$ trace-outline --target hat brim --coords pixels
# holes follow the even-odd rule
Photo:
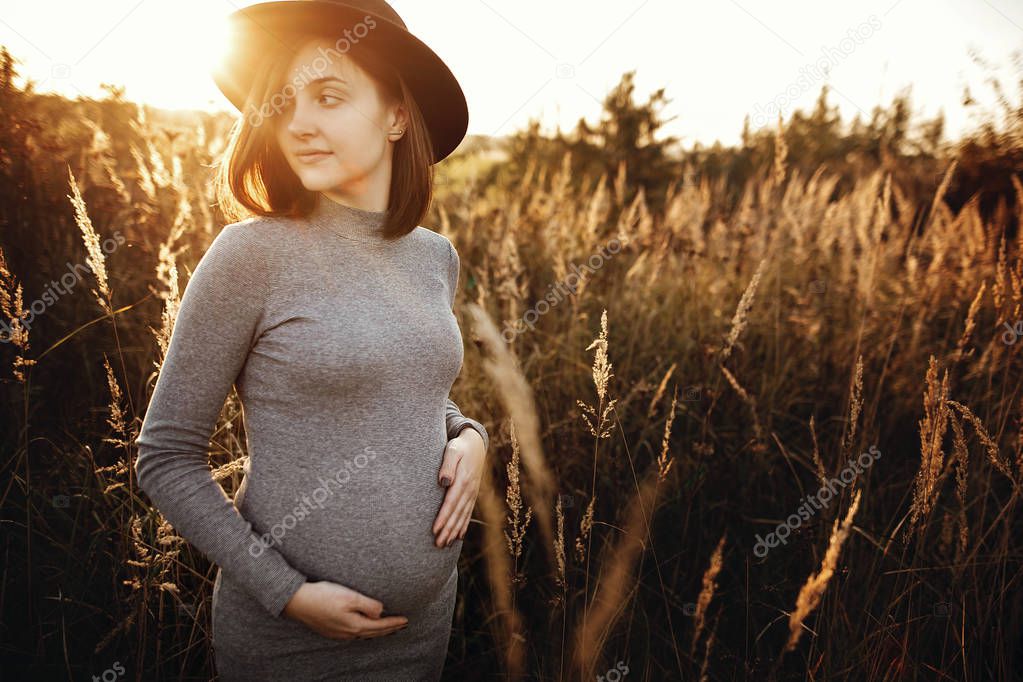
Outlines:
[[[345,32],[371,16],[375,24],[365,36],[354,41],[365,42],[378,50],[398,69],[416,100],[427,126],[433,146],[434,164],[451,154],[465,136],[468,125],[468,109],[465,96],[458,82],[448,67],[433,50],[406,29],[378,15],[333,2],[310,0],[282,0],[256,4],[234,12],[228,18],[229,44],[223,58],[211,71],[213,79],[223,94],[240,112],[244,111],[257,66],[268,49],[295,49],[288,37],[312,30],[322,34],[325,26],[336,25],[339,42],[345,38]]]

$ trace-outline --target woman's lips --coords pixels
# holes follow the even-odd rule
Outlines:
[[[332,155],[332,152],[318,152],[314,153],[297,154],[297,157],[301,162],[309,164],[318,162]]]

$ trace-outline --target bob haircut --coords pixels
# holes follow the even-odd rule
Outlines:
[[[281,46],[267,51],[258,67],[256,80],[247,96],[245,114],[233,125],[214,178],[214,190],[218,204],[229,222],[240,221],[250,215],[304,218],[315,206],[317,192],[306,189],[289,165],[277,142],[272,119],[275,104],[286,88],[287,68],[293,55],[307,42],[320,38],[333,42],[333,38],[325,31],[278,34]],[[388,104],[399,103],[409,112],[409,124],[402,138],[395,143],[386,217],[381,233],[386,240],[398,239],[415,229],[426,216],[433,196],[433,150],[429,133],[417,103],[400,74],[365,40],[353,44],[344,54],[369,75],[383,100]],[[261,112],[270,112],[267,121]]]

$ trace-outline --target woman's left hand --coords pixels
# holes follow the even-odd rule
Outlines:
[[[462,539],[466,533],[480,488],[485,462],[485,444],[482,437],[474,428],[464,427],[458,436],[447,443],[438,477],[438,483],[447,488],[443,504],[433,525],[433,531],[437,537],[435,543],[437,547],[447,547],[456,539]]]

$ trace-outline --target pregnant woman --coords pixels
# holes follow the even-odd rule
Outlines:
[[[418,225],[431,202],[431,165],[448,156],[466,133],[468,111],[461,89],[444,62],[410,33],[394,10],[381,0],[343,3],[296,0],[253,5],[230,16],[235,34],[216,83],[244,115],[233,131],[216,179],[222,207],[229,220],[196,266],[182,297],[171,340],[138,438],[138,484],[181,535],[218,565],[212,599],[212,641],[217,669],[222,680],[435,680],[440,677],[448,645],[457,585],[457,560],[477,495],[489,440],[483,424],[464,416],[448,395],[463,363],[462,337],[454,312],[460,258],[448,238]],[[206,456],[214,427],[232,384],[242,400],[249,458],[243,482],[232,504],[212,475]]]

